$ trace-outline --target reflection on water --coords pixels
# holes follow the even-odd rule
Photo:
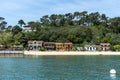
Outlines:
[[[116,74],[110,74],[111,79],[114,80],[116,79]]]
[[[35,57],[17,58],[0,58],[0,80],[120,80],[120,56],[105,56],[99,55],[101,56],[47,56]],[[110,75],[109,70],[111,69],[114,68],[117,72],[117,74],[115,75]]]

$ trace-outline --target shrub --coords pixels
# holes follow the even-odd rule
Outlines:
[[[40,51],[46,51],[46,50],[43,46],[42,48],[41,46]]]
[[[113,47],[116,51],[120,51],[120,45],[114,45]]]

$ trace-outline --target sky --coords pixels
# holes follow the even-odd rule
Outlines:
[[[109,17],[112,18],[112,17],[116,17],[120,16],[120,0],[0,0],[0,17],[4,17],[6,19],[4,20],[8,22],[8,25],[12,25],[13,26],[18,24],[18,20],[23,19],[26,23],[30,21],[39,21],[41,17],[45,15],[56,14],[61,14],[72,13],[77,11],[81,12],[84,11],[88,11],[88,13],[93,12],[99,12],[100,14],[104,13],[105,14]]]

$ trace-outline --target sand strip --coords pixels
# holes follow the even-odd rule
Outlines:
[[[47,55],[45,56],[50,55],[120,55],[120,52],[110,52],[112,51],[105,52],[101,52],[95,51],[95,52],[81,51],[80,52],[76,51],[63,52],[51,51],[52,52],[44,51],[45,52],[37,51],[24,51],[24,55],[28,55],[39,56],[43,56]]]

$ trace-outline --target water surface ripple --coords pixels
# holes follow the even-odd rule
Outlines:
[[[15,58],[0,58],[0,80],[120,80],[120,56],[104,56],[100,55],[98,56],[49,56],[33,57]],[[110,76],[109,72],[112,68],[116,69],[117,72],[116,76]]]

